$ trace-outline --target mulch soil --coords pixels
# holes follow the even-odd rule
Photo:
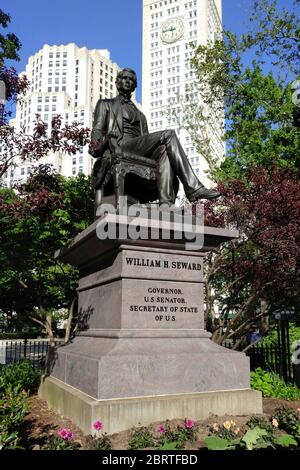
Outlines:
[[[35,395],[28,398],[30,408],[24,422],[23,435],[24,447],[28,450],[39,450],[47,438],[51,435],[57,436],[58,430],[62,428],[69,428],[74,434],[74,439],[79,445],[82,450],[89,450],[91,447],[91,441],[89,437],[84,435],[80,429],[68,419],[49,409],[45,401]],[[209,433],[210,428],[214,423],[221,425],[226,421],[233,420],[240,429],[243,429],[250,416],[230,416],[226,415],[222,417],[211,415],[206,420],[194,422],[197,427],[197,440],[193,443],[188,443],[185,448],[191,450],[196,450],[204,447],[204,439]],[[269,398],[263,400],[263,405],[264,415],[268,417],[272,416],[277,408],[284,406],[295,409],[300,408],[300,400],[294,401],[288,401],[277,399]],[[127,450],[132,430],[127,430],[110,436],[113,450]],[[171,420],[170,424],[175,426],[184,424],[182,420]],[[158,427],[162,422],[152,423],[152,431],[157,431]],[[104,427],[103,431],[105,431],[105,422]]]

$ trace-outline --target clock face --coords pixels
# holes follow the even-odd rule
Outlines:
[[[182,19],[180,18],[172,18],[162,24],[161,31],[161,38],[162,42],[167,43],[172,43],[182,38],[182,37],[184,33],[184,24]]]

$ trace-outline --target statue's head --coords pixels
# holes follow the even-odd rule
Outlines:
[[[133,70],[129,68],[123,68],[117,75],[116,81],[116,85],[118,92],[126,92],[126,91],[131,93],[136,89],[137,85],[137,76],[134,70]],[[131,84],[130,90],[125,90],[124,88],[126,80],[126,78],[131,78],[132,86]]]

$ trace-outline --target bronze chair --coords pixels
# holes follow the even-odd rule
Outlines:
[[[145,203],[154,201],[158,199],[156,181],[157,177],[156,162],[154,160],[117,149],[112,152],[106,151],[101,159],[96,160],[93,170],[92,181],[93,186],[96,192],[95,197],[95,214],[100,204],[107,203],[113,204],[115,207],[120,208],[122,197],[127,196],[128,203]],[[145,193],[145,184],[148,190]]]

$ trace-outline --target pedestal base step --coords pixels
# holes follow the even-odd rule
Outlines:
[[[104,424],[104,431],[111,434],[128,429],[139,424],[148,425],[154,422],[163,422],[168,419],[183,419],[188,418],[196,421],[205,419],[211,414],[220,415],[245,415],[262,413],[262,397],[260,392],[248,389],[224,391],[175,394],[129,398],[96,400],[72,387],[52,377],[43,378],[39,391],[39,396],[47,401],[49,407],[64,416],[70,419],[86,434],[94,434],[93,423],[100,419]]]

